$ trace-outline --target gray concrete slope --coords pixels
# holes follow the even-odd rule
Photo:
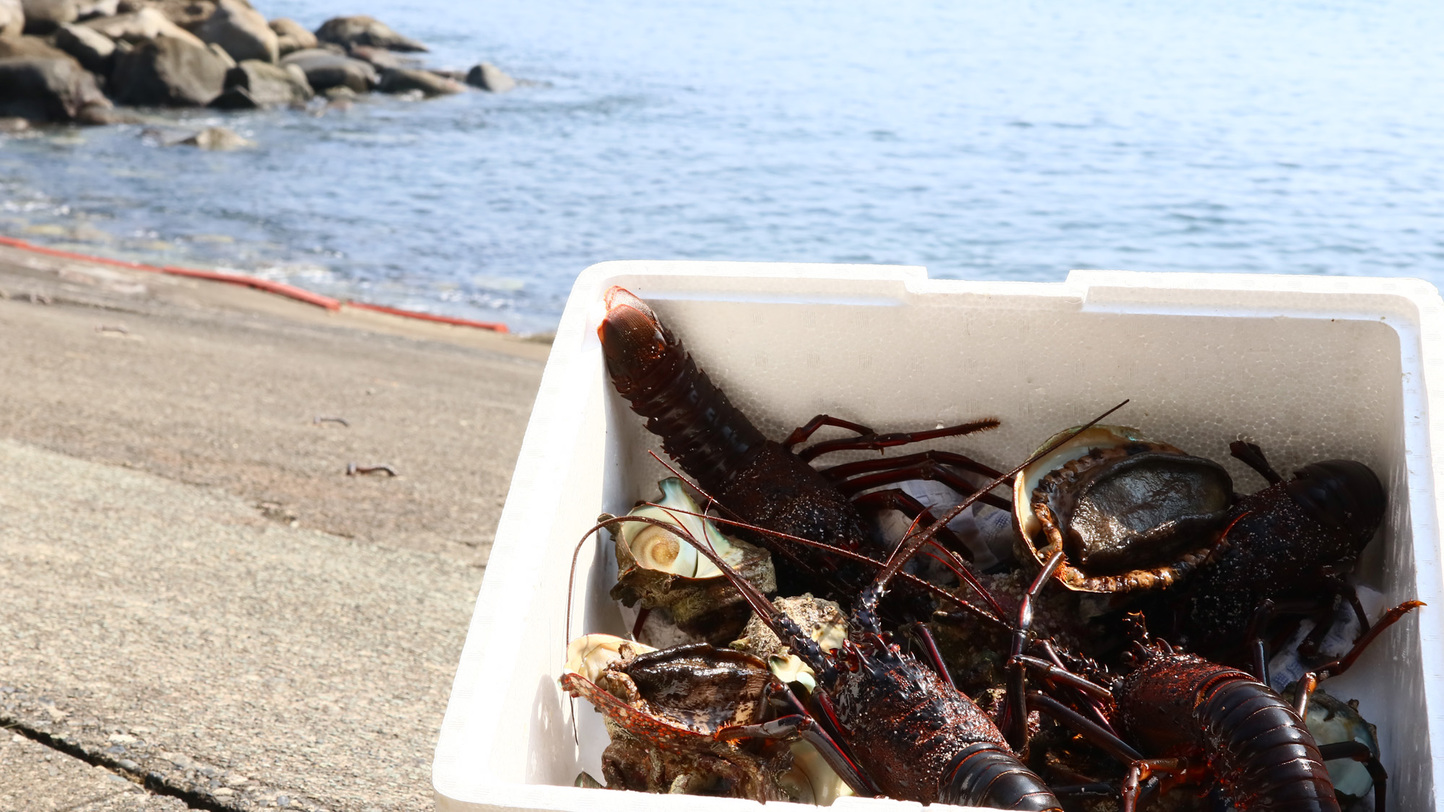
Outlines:
[[[478,583],[477,573],[430,553],[390,549],[275,523],[235,496],[111,466],[91,463],[8,441],[0,441],[0,469],[11,473],[0,493],[0,583],[0,624],[9,634],[0,676],[5,714],[133,774],[246,810],[285,796],[296,809],[412,809],[426,806],[431,748]]]
[[[343,812],[429,809],[431,752],[547,347],[491,335],[358,313],[331,314],[250,291],[0,251],[0,641],[0,767],[0,810],[322,809]],[[392,465],[400,476],[345,474],[348,463]]]

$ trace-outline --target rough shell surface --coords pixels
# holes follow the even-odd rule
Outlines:
[[[651,518],[681,528],[685,533],[674,533],[656,525],[638,521],[617,521],[610,524],[618,563],[618,581],[610,594],[625,605],[666,610],[677,627],[693,638],[723,646],[736,636],[749,617],[752,610],[712,562],[698,554],[686,538],[706,539],[713,549],[747,581],[764,592],[776,591],[776,575],[769,552],[721,533],[712,522],[697,517],[702,512],[677,478],[668,478],[659,483],[662,493],[657,503],[638,506],[627,516]]]
[[[1019,532],[1017,557],[1039,566],[1061,548],[1066,557],[1057,578],[1071,589],[1092,592],[1122,592],[1165,587],[1189,573],[1203,561],[1233,502],[1232,482],[1224,468],[1213,461],[1189,455],[1166,443],[1154,441],[1127,427],[1095,426],[1023,472],[1015,483],[1015,519]]]
[[[639,652],[621,645],[622,655],[605,663],[595,682],[570,669],[559,682],[571,696],[586,699],[603,715],[612,741],[603,754],[603,775],[609,788],[743,797],[760,801],[789,799],[777,780],[792,767],[792,754],[785,742],[727,741],[716,735],[724,728],[760,722],[765,711],[764,690],[772,679],[764,663],[743,653],[700,644],[666,650]],[[570,646],[569,651],[608,651],[610,644],[597,645],[590,641]]]

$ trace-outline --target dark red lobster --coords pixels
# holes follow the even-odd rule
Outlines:
[[[861,491],[913,479],[935,479],[964,495],[977,493],[956,468],[995,478],[999,473],[960,454],[932,451],[890,459],[854,462],[819,471],[808,462],[819,455],[845,449],[878,449],[988,429],[999,423],[993,419],[909,434],[879,434],[861,425],[820,414],[782,443],[768,440],[699,369],[679,340],[641,299],[617,286],[606,293],[607,314],[598,329],[610,377],[616,389],[645,420],[647,429],[661,438],[663,450],[710,496],[745,524],[818,543],[829,549],[777,543],[775,536],[753,533],[748,537],[776,554],[781,590],[789,595],[809,591],[846,604],[870,581],[877,565],[855,561],[856,554],[881,562],[888,551],[869,538],[855,501],[899,509],[927,523],[932,517],[923,506],[896,489],[853,496]],[[825,424],[858,432],[858,437],[819,443],[796,454],[792,449]],[[957,552],[963,546],[944,528],[935,535]],[[1009,510],[1008,502],[983,494],[979,500]]]
[[[729,738],[807,736],[860,795],[884,795],[897,799],[1038,812],[1063,812],[1059,801],[1046,784],[1017,757],[991,718],[953,685],[939,661],[929,667],[891,642],[881,627],[877,607],[904,563],[929,541],[932,533],[977,499],[973,495],[931,527],[908,535],[853,603],[847,640],[838,649],[827,653],[790,618],[776,609],[766,596],[737,575],[705,542],[688,541],[722,571],[774,633],[815,672],[817,688],[809,698],[808,709],[764,724],[738,727],[720,734]],[[991,490],[1017,470],[984,486]]]
[[[1422,603],[1411,600],[1391,610],[1344,657],[1307,676],[1294,706],[1253,675],[1176,650],[1161,640],[1149,640],[1140,614],[1128,617],[1138,639],[1130,656],[1135,668],[1106,688],[1068,671],[1052,660],[1023,656],[1014,659],[1063,691],[1071,690],[1089,699],[1091,715],[1080,713],[1044,693],[1028,693],[1029,704],[1070,727],[1129,766],[1123,785],[1123,812],[1134,812],[1141,795],[1151,796],[1162,787],[1183,784],[1216,785],[1240,812],[1337,812],[1340,808],[1323,760],[1348,757],[1368,762],[1375,779],[1375,812],[1385,812],[1385,773],[1364,746],[1354,741],[1319,747],[1303,721],[1309,695],[1319,679],[1346,671],[1376,635]],[[1163,779],[1142,794],[1140,790],[1153,775]]]
[[[1017,473],[1022,466],[997,477],[925,529],[907,534],[885,562],[877,562],[876,573],[852,603],[847,641],[835,651],[826,652],[788,616],[778,611],[768,598],[739,575],[704,542],[689,538],[684,527],[665,525],[718,567],[779,639],[814,671],[816,683],[805,708],[793,698],[794,713],[765,723],[736,726],[717,732],[722,739],[807,737],[859,795],[882,795],[927,803],[937,802],[1032,812],[1063,812],[1059,801],[1047,785],[1018,758],[991,718],[953,685],[933,647],[931,668],[893,643],[883,632],[877,608],[905,563],[933,539],[934,533],[979,499],[981,493],[995,488]],[[631,515],[610,521],[640,521],[658,524],[658,519]],[[1050,453],[1055,444],[1038,453]]]

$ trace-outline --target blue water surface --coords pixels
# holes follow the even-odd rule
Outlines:
[[[575,274],[592,263],[612,259],[677,258],[921,264],[938,278],[1057,280],[1073,268],[1420,276],[1439,285],[1444,264],[1444,4],[1425,2],[997,2],[750,0],[703,4],[644,0],[507,0],[464,4],[391,0],[258,0],[260,10],[314,27],[337,13],[368,13],[433,46],[427,65],[462,69],[486,59],[525,81],[516,91],[421,101],[375,95],[345,110],[164,113],[159,125],[57,130],[0,141],[0,233],[117,256],[243,270],[339,295],[467,317],[504,320],[523,332],[552,329]],[[255,149],[220,154],[159,145],[166,129],[223,123],[257,142]]]

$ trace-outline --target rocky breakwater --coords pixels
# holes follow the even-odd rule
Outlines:
[[[372,92],[401,93],[429,97],[462,92],[471,87],[490,92],[509,91],[516,83],[498,68],[482,62],[466,72],[426,69],[413,54],[427,51],[426,46],[365,15],[329,19],[313,32],[288,18],[268,19],[245,0],[0,0],[0,130],[22,129],[32,123],[66,122],[101,124],[134,119],[117,106],[212,107],[231,110],[306,105],[319,95],[334,99]]]

